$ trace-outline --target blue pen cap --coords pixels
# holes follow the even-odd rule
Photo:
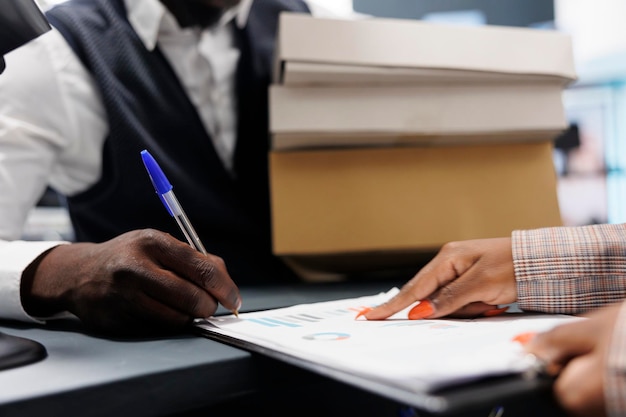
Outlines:
[[[143,162],[148,172],[150,178],[156,191],[160,194],[164,194],[170,191],[173,187],[164,174],[157,162],[147,150],[142,150],[141,154]]]
[[[161,201],[168,211],[171,216],[175,216],[169,205],[164,199],[163,195],[171,191],[173,187],[165,175],[156,161],[146,149],[141,152],[142,159],[151,181]]]

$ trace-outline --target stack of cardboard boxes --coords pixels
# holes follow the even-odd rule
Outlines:
[[[360,20],[321,19],[299,14],[283,14],[280,19],[277,49],[275,81],[270,90],[270,128],[271,132],[270,173],[274,252],[293,263],[313,270],[346,273],[392,269],[421,262],[448,241],[505,236],[515,229],[561,225],[551,143],[567,125],[562,100],[563,88],[576,78],[570,38],[558,32],[523,28],[450,26],[405,20],[372,18]]]

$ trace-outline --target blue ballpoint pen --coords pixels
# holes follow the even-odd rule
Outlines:
[[[206,255],[207,252],[177,199],[173,191],[173,187],[165,175],[156,161],[146,149],[141,152],[142,159],[156,192],[169,213],[174,218],[190,245],[202,253]]]
[[[169,213],[176,221],[188,242],[192,247],[207,256],[207,252],[179,202],[178,201],[173,191],[173,187],[152,155],[146,150],[141,151],[142,160],[158,196]],[[238,316],[237,310],[233,310],[234,315]]]

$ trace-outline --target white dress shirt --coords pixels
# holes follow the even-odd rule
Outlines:
[[[65,195],[72,196],[87,189],[97,182],[101,174],[103,142],[109,133],[105,111],[95,82],[60,34],[54,29],[6,56],[7,68],[0,78],[0,240],[0,318],[39,321],[24,312],[20,298],[20,283],[23,270],[44,251],[63,242],[18,242],[27,216],[48,185]],[[232,21],[242,28],[245,24],[253,0],[245,0],[224,15],[216,25],[206,29],[180,28],[176,20],[158,0],[125,0],[130,23],[148,49],[159,47],[171,63],[212,138],[218,154],[227,169],[232,167],[237,122],[235,88],[235,72],[240,53],[235,46]],[[314,15],[340,17],[309,0],[307,4]]]

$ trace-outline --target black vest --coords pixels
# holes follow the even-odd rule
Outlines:
[[[197,113],[172,69],[157,47],[153,52],[146,49],[128,22],[123,0],[70,0],[48,11],[47,18],[62,34],[94,78],[100,89],[108,118],[109,134],[104,144],[102,178],[91,188],[68,199],[68,207],[78,241],[101,242],[133,229],[156,228],[185,240],[175,222],[167,213],[153,189],[141,160],[140,151],[146,148],[155,157],[174,187],[174,191],[208,251],[223,258],[232,277],[239,284],[290,280],[296,277],[272,254],[268,186],[268,117],[267,92],[270,81],[278,14],[282,11],[309,12],[301,0],[257,0],[253,3],[246,29],[236,31],[241,57],[237,71],[238,127],[233,176],[224,168]]]

